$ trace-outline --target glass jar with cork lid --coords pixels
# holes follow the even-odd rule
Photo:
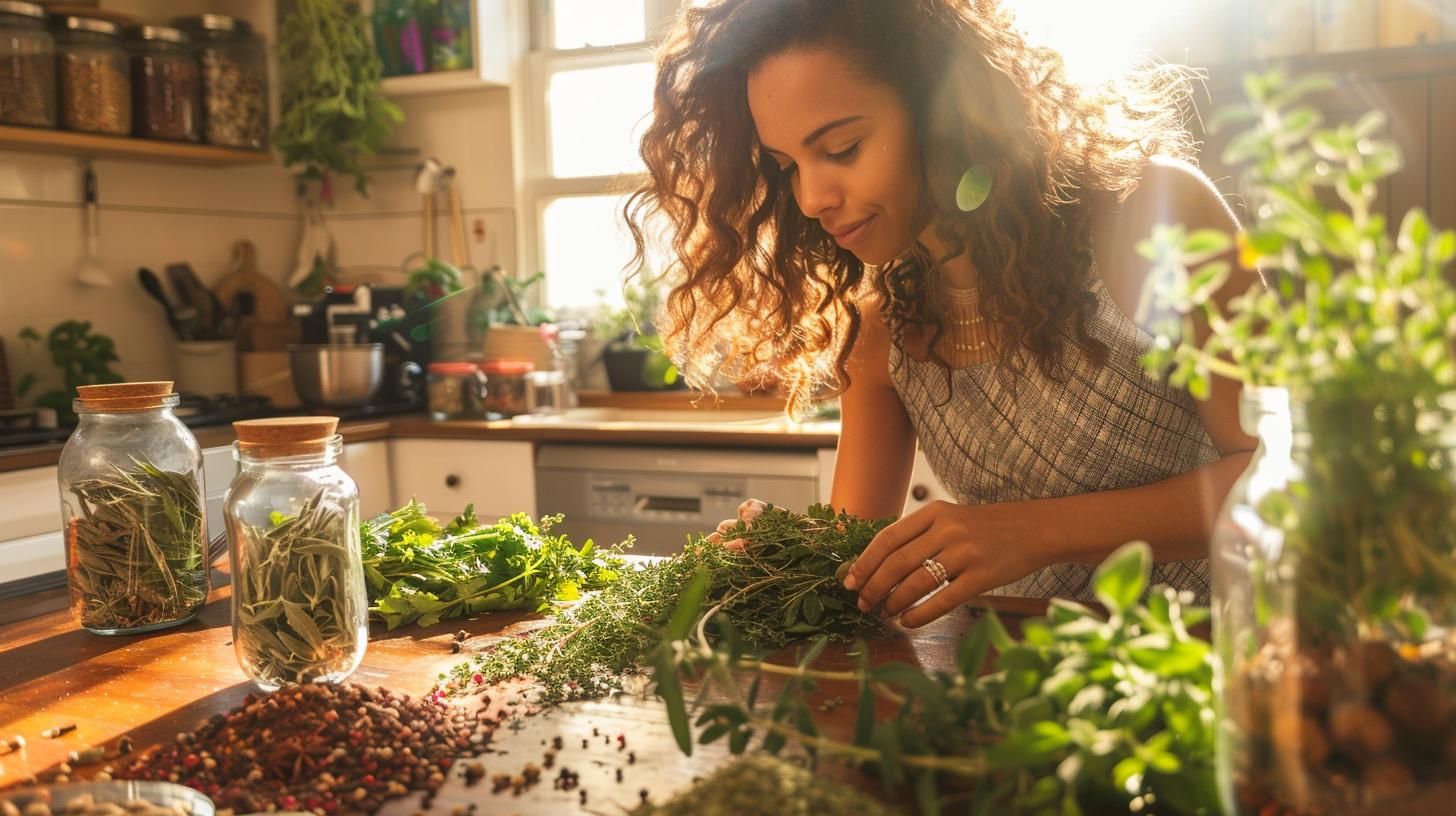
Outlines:
[[[202,77],[205,141],[214,145],[250,149],[265,148],[268,125],[267,53],[263,42],[245,20],[218,14],[204,14],[173,20],[173,26],[187,33],[196,49]]]
[[[142,633],[191,621],[206,600],[209,589],[201,451],[194,436],[173,413],[178,400],[169,381],[80,386],[73,407],[80,421],[63,448],[58,467],[69,591],[73,613],[81,626],[94,633],[106,635]]]
[[[342,681],[358,667],[367,646],[368,606],[359,533],[359,494],[355,483],[338,465],[342,444],[335,417],[289,417],[235,422],[235,451],[240,467],[223,506],[232,560],[232,614],[234,646],[242,669],[258,686],[269,691],[287,684]]]

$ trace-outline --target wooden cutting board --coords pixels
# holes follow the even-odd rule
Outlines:
[[[229,308],[238,295],[245,292],[252,294],[253,300],[252,318],[257,322],[278,323],[286,321],[289,316],[289,299],[279,284],[261,274],[257,269],[256,250],[251,241],[243,240],[235,245],[233,255],[234,260],[232,271],[213,288],[225,308]]]

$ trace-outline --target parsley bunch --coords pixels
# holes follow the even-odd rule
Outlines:
[[[361,536],[371,613],[393,629],[412,621],[426,627],[443,619],[509,609],[545,610],[555,601],[574,601],[585,591],[601,588],[616,580],[624,567],[619,551],[631,542],[600,551],[590,539],[578,548],[564,536],[551,536],[550,531],[562,516],[544,516],[538,523],[523,513],[486,525],[477,520],[472,506],[445,526],[427,514],[425,506],[413,500],[401,508],[361,524]]]

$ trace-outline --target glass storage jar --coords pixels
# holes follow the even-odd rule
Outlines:
[[[202,131],[201,84],[199,68],[191,49],[187,35],[179,29],[161,26],[143,26],[135,31],[129,44],[132,83],[134,133],[139,137],[192,142],[200,141]]]
[[[359,528],[359,496],[356,484],[336,463],[342,448],[335,417],[293,417],[235,422],[235,452],[241,467],[228,492],[224,512],[232,561],[232,617],[234,646],[242,670],[260,687],[269,691],[287,684],[342,681],[359,665],[367,646],[368,610]]]
[[[132,111],[129,62],[121,37],[121,28],[110,21],[73,16],[62,18],[62,28],[56,33],[61,114],[60,124],[68,130],[111,135],[130,135],[132,127]]]
[[[69,592],[73,614],[84,629],[103,635],[142,633],[177,625],[192,619],[206,600],[209,590],[202,455],[194,436],[172,412],[178,401],[170,382],[142,382],[80,387],[73,405],[80,422],[63,447],[58,468]]]
[[[1371,395],[1293,400],[1284,389],[1246,387],[1241,414],[1246,431],[1258,435],[1259,447],[1245,475],[1233,486],[1216,527],[1211,552],[1214,581],[1214,639],[1218,655],[1219,779],[1227,811],[1251,814],[1448,814],[1456,787],[1456,590],[1456,413],[1448,406]]]
[[[480,363],[480,369],[486,378],[485,415],[487,419],[502,419],[528,413],[530,409],[530,384],[527,377],[534,369],[534,364],[529,361],[503,360],[491,360]]]
[[[52,35],[46,30],[44,8],[33,3],[0,0],[0,124],[54,128],[57,124],[55,62],[55,44]]]
[[[206,14],[193,17],[180,18],[173,23],[191,37],[201,67],[205,141],[221,146],[255,149],[265,148],[268,124],[267,57],[263,43],[246,21],[222,15]]]
[[[483,415],[486,392],[486,380],[476,363],[465,361],[443,361],[429,364],[427,385],[429,408],[432,419],[439,421],[467,419],[478,419]]]
[[[527,376],[530,387],[528,402],[529,412],[534,415],[556,415],[562,413],[569,405],[567,372],[559,370],[531,371]]]

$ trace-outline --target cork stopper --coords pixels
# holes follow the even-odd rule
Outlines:
[[[269,458],[323,453],[327,448],[329,440],[336,434],[339,421],[338,417],[316,416],[300,416],[234,421],[233,426],[238,438],[239,449],[254,457]]]
[[[173,381],[151,381],[77,386],[78,400],[87,410],[105,412],[130,412],[162,407],[172,395]]]

